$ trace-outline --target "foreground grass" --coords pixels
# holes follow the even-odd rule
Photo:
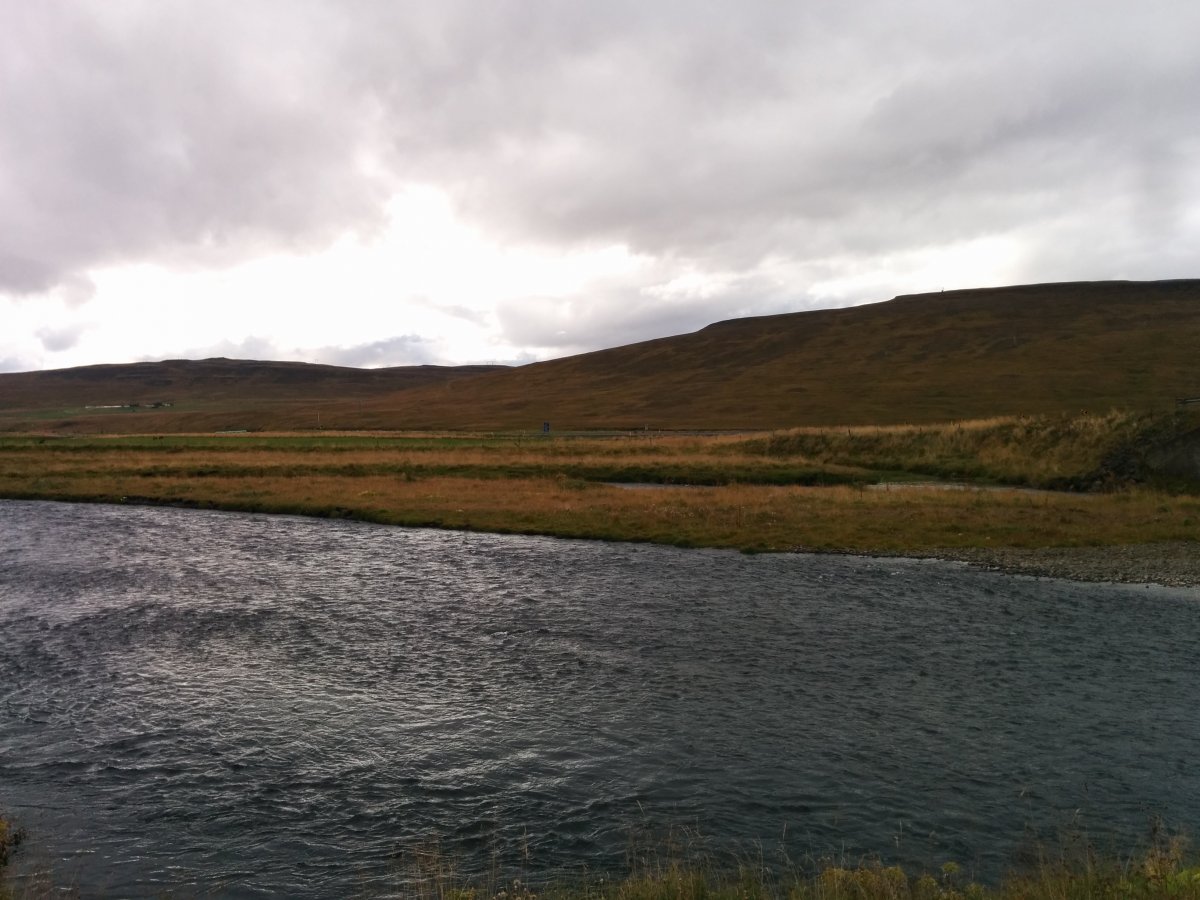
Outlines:
[[[1200,533],[1200,496],[1117,482],[1114,472],[1131,457],[1131,435],[1178,430],[1177,420],[1147,421],[1126,413],[1105,417],[1003,420],[919,428],[809,430],[754,436],[704,436],[547,439],[508,435],[245,435],[67,439],[31,436],[0,438],[0,496],[12,498],[145,503],[356,519],[389,524],[770,551],[802,549],[915,554],[957,548],[1102,546],[1167,541],[1195,541]],[[937,489],[911,485],[878,490],[880,480],[908,482],[934,474],[953,475],[980,484],[1096,483],[1107,467],[1121,489],[1086,493]],[[629,489],[612,483],[656,483],[653,489]]]
[[[23,840],[23,832],[0,812],[0,900],[10,900],[13,894],[6,884],[6,872],[10,861]]]
[[[934,873],[909,871],[869,860],[853,864],[830,862],[780,869],[766,866],[760,861],[748,861],[736,867],[718,867],[703,859],[650,856],[632,860],[632,871],[622,876],[583,875],[546,882],[496,875],[461,877],[453,861],[435,848],[415,851],[385,895],[423,900],[1093,900],[1100,897],[1115,900],[1200,900],[1200,860],[1188,852],[1186,841],[1179,836],[1155,841],[1150,849],[1124,859],[1058,854],[1005,877],[997,884],[980,884],[954,862],[945,863]],[[51,872],[44,871],[12,888],[5,883],[5,857],[0,857],[0,899],[5,900],[83,896],[77,889],[57,886]],[[220,896],[200,885],[185,896]]]
[[[457,860],[435,844],[405,852],[399,860],[399,895],[427,900],[609,900],[1057,900],[1167,898],[1200,899],[1200,855],[1193,851],[1186,832],[1172,831],[1155,817],[1144,841],[1124,855],[1098,853],[1087,833],[1072,829],[1060,832],[1056,843],[1026,847],[1023,862],[1001,877],[981,880],[960,864],[949,860],[931,872],[884,864],[877,856],[857,859],[807,857],[798,862],[785,855],[769,863],[761,851],[718,863],[711,847],[694,829],[673,830],[655,843],[630,845],[626,871],[613,878],[601,873],[580,873],[553,880],[503,875],[495,860],[484,875],[463,875]]]
[[[1140,859],[1121,862],[1092,860],[1081,862],[1045,861],[1026,873],[1012,874],[995,887],[971,881],[956,863],[946,863],[937,874],[908,872],[899,867],[876,864],[827,865],[808,875],[796,871],[777,875],[751,864],[732,872],[720,872],[701,866],[673,863],[638,872],[621,879],[568,882],[544,886],[528,884],[518,879],[500,883],[460,881],[444,868],[420,873],[400,895],[431,900],[640,900],[1093,900],[1107,898],[1126,900],[1200,900],[1200,866],[1185,859],[1180,844],[1151,851]]]

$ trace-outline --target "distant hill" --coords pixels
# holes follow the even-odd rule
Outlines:
[[[214,358],[203,360],[175,360],[91,366],[0,375],[0,429],[11,430],[23,422],[37,427],[54,426],[83,431],[176,430],[206,430],[213,428],[307,427],[317,426],[320,410],[423,386],[444,385],[456,379],[497,371],[503,366],[418,366],[365,369],[303,363]],[[137,411],[135,419],[125,414]]]
[[[698,332],[514,368],[479,367],[360,370],[292,363],[253,363],[227,360],[183,361],[0,375],[0,427],[114,431],[327,428],[446,428],[537,429],[548,420],[556,430],[592,428],[751,429],[815,425],[927,422],[1014,414],[1168,408],[1177,396],[1200,396],[1200,279],[1151,282],[1087,282],[1021,286],[902,296],[878,304],[719,322]],[[176,406],[129,415],[82,410],[86,404],[172,401]]]

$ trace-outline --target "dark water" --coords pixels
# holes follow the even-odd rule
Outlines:
[[[697,826],[713,852],[880,854],[887,860],[933,866],[952,858],[994,877],[1033,839],[1074,823],[1119,850],[1134,846],[1153,814],[1183,825],[1200,825],[1200,592],[1010,578],[940,563],[801,556],[751,556],[626,545],[395,529],[352,523],[157,509],[0,502],[0,805],[28,825],[33,847],[86,890],[137,896],[190,885],[226,896],[384,894],[404,877],[404,853],[429,842],[532,872],[619,867],[642,831]]]

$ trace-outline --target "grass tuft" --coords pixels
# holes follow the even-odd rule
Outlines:
[[[9,864],[13,856],[24,840],[25,835],[23,830],[14,825],[10,820],[0,813],[0,900],[10,900],[13,896],[12,890],[8,887],[6,875]]]

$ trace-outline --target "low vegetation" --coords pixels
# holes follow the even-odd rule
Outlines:
[[[1200,865],[1186,854],[1183,841],[1176,839],[1129,860],[1101,860],[1091,856],[1081,860],[1047,859],[1027,871],[1011,874],[995,885],[978,884],[958,863],[947,862],[935,873],[915,873],[878,863],[824,864],[811,868],[776,871],[751,862],[732,870],[714,868],[702,862],[666,862],[638,868],[625,877],[612,880],[599,877],[547,884],[530,883],[517,878],[505,881],[460,879],[444,863],[434,860],[418,868],[400,895],[428,900],[676,900],[1094,900],[1105,897],[1123,900],[1200,900]]]
[[[798,549],[915,553],[962,547],[1061,547],[1194,540],[1200,531],[1200,494],[1181,492],[1178,480],[1161,478],[1143,464],[1147,449],[1170,441],[1196,424],[1187,415],[1143,417],[1117,412],[1107,416],[1021,418],[918,427],[799,430],[760,435],[555,437],[508,435],[312,434],[74,438],[31,436],[0,438],[0,497],[146,503],[361,519],[380,523],[770,551]],[[994,486],[1091,488],[1090,493],[985,489]],[[953,478],[979,489],[957,490],[925,484],[932,477]]]
[[[1185,487],[1184,478],[1156,469],[1152,461],[1156,453],[1200,429],[1200,416],[1179,412],[1171,414],[1149,414],[1115,410],[1103,415],[1091,414],[995,418],[931,426],[901,426],[834,429],[794,429],[747,441],[742,446],[768,456],[807,460],[809,465],[836,464],[885,472],[917,473],[938,478],[1059,490],[1104,490],[1148,482],[1160,486]]]
[[[9,864],[13,855],[23,840],[25,834],[13,824],[10,820],[0,813],[0,900],[9,900],[13,895],[6,883],[6,876]]]
[[[458,860],[433,845],[402,854],[392,882],[352,896],[375,896],[384,889],[387,896],[427,900],[1096,900],[1200,900],[1200,863],[1183,835],[1155,834],[1148,847],[1124,857],[1099,857],[1089,844],[1066,844],[992,883],[983,882],[958,863],[949,860],[933,871],[913,871],[874,860],[822,860],[768,865],[761,857],[734,864],[718,864],[710,857],[671,845],[664,850],[630,852],[628,871],[616,875],[594,872],[551,879],[536,874],[502,875],[495,863],[481,867],[487,874],[464,874]],[[0,879],[1,900],[83,896],[76,888],[63,888],[47,869],[13,887],[4,878],[9,855],[21,836],[0,817]],[[218,896],[199,884],[178,896]],[[160,896],[177,896],[168,890]]]

